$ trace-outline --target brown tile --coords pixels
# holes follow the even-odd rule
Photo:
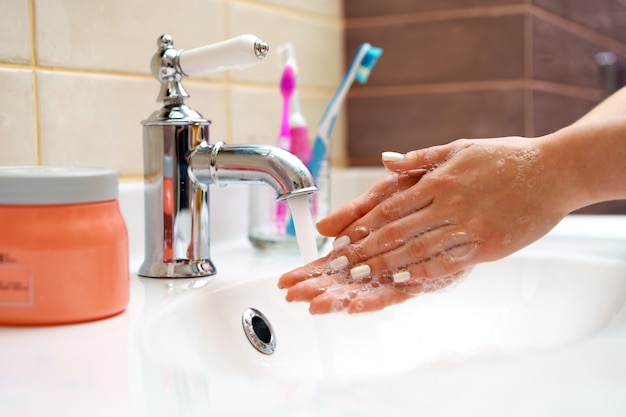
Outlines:
[[[352,28],[348,28],[346,34],[346,51],[350,60],[361,43],[368,42],[384,49],[384,53],[378,62],[368,81],[368,85],[393,85],[488,80],[511,79],[523,77],[524,42],[523,15],[508,15],[510,16],[487,17],[430,22],[419,22],[397,25]]]
[[[590,29],[626,43],[626,32],[624,29],[626,26],[626,6],[623,1],[617,0],[592,0],[582,1],[578,0],[574,1],[570,0],[533,0],[533,3],[537,6],[552,12],[565,18],[576,22]]]
[[[517,4],[523,4],[525,0],[443,0],[427,1],[405,0],[382,1],[380,0],[344,0],[344,14],[346,18],[381,16],[385,16],[397,14],[426,12],[430,11],[451,9],[466,8],[489,6],[497,6]]]
[[[595,88],[601,88],[598,66],[594,56],[599,52],[611,51],[611,48],[595,43],[558,27],[551,23],[540,18],[532,17],[533,48],[533,73],[535,79]]]
[[[459,138],[480,138],[523,134],[524,124],[523,103],[524,95],[522,90],[501,90],[438,94],[429,94],[382,97],[350,98],[348,104],[349,135],[348,153],[353,161],[375,160],[377,165],[380,160],[380,153],[389,150],[401,152],[450,142]]]
[[[529,134],[539,136],[551,133],[572,123],[592,109],[597,103],[597,101],[587,100],[555,94],[539,91],[533,92],[533,106],[534,132]]]

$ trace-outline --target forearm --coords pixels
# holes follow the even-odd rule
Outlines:
[[[584,120],[542,138],[546,152],[549,174],[555,181],[556,193],[560,194],[568,212],[598,202],[626,198],[626,111],[624,115],[618,115],[610,104]],[[620,94],[616,101],[624,100],[622,109],[626,109],[626,94]]]
[[[626,115],[626,86],[611,95],[600,103],[594,108],[573,124],[577,125],[589,122],[593,122],[609,118],[622,116]]]

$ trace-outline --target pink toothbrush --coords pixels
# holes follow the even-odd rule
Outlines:
[[[289,105],[290,99],[295,90],[296,82],[294,68],[290,65],[285,65],[280,82],[280,89],[283,99],[283,107],[280,134],[278,140],[278,146],[286,150],[290,150],[292,143],[289,120]],[[287,203],[284,201],[278,201],[276,207],[276,211],[273,223],[277,234],[281,235],[285,234],[287,214]]]
[[[290,111],[289,118],[291,138],[291,145],[290,152],[299,157],[303,162],[308,163],[310,156],[311,150],[306,119],[302,116],[297,89],[293,94],[290,100]],[[282,46],[284,65],[292,65],[297,83],[298,73],[298,68],[296,60],[294,47],[291,43],[287,43]]]
[[[296,82],[295,73],[293,67],[287,64],[284,68],[280,82],[280,91],[283,98],[282,116],[280,134],[278,140],[278,146],[286,150],[289,150],[291,146],[291,137],[289,119],[290,99],[294,92],[296,87]]]

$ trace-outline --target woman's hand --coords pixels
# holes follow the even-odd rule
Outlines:
[[[392,175],[378,182],[367,192],[318,223],[317,228],[323,235],[336,237],[331,253],[325,257],[283,275],[279,281],[279,287],[286,288],[288,301],[308,301],[311,313],[326,313],[342,310],[352,313],[376,310],[401,302],[417,294],[438,290],[452,283],[476,263],[502,258],[529,244],[545,234],[570,211],[559,197],[566,189],[545,153],[543,139],[511,138],[460,140],[446,145],[410,152],[406,154],[384,153],[383,162]]]

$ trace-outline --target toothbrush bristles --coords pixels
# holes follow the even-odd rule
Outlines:
[[[371,46],[363,58],[356,72],[355,77],[361,84],[366,83],[373,68],[383,52],[382,48]]]
[[[292,66],[286,65],[284,68],[280,81],[280,88],[281,94],[286,95],[284,94],[290,95],[295,90],[296,84],[296,78],[294,70]]]

